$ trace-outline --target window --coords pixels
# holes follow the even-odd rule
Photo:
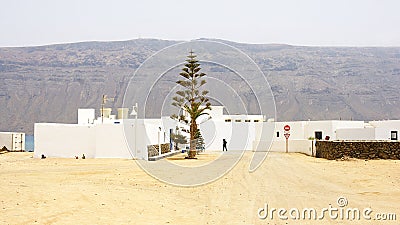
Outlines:
[[[251,120],[246,119],[245,122],[251,122]]]
[[[235,122],[241,122],[241,120],[240,119],[236,119]]]
[[[396,131],[391,131],[391,140],[398,140],[398,132]]]
[[[225,119],[225,122],[231,122],[231,119]]]
[[[280,133],[279,135],[279,131],[277,132],[276,133],[276,137],[279,137]]]
[[[320,140],[322,139],[322,131],[315,131],[315,139]]]

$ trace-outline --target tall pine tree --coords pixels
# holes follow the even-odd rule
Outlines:
[[[176,83],[180,85],[183,89],[176,92],[176,96],[173,97],[173,101],[172,105],[184,110],[190,116],[189,120],[190,124],[190,149],[188,153],[188,158],[195,158],[196,154],[196,147],[197,143],[196,139],[196,135],[198,128],[197,124],[196,119],[203,115],[208,114],[203,111],[208,109],[211,110],[209,100],[206,96],[209,92],[206,90],[202,90],[202,86],[206,84],[206,80],[202,79],[206,74],[200,72],[201,68],[199,62],[196,58],[197,56],[193,54],[194,52],[190,50],[190,54],[191,55],[187,56],[186,63],[182,69],[182,71],[179,75],[181,76],[181,80],[178,80]],[[178,115],[173,115],[172,118],[178,118]]]

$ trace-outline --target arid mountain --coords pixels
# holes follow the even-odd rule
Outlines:
[[[152,39],[137,39],[137,40],[117,42],[90,42],[32,47],[10,48],[0,48],[0,131],[23,131],[32,134],[34,122],[50,122],[73,123],[77,121],[77,109],[87,107],[99,109],[103,93],[115,97],[115,101],[108,103],[109,107],[121,107],[124,92],[129,80],[141,63],[153,53],[178,42]],[[400,119],[400,47],[380,48],[322,47],[306,47],[283,45],[258,45],[227,42],[248,54],[259,66],[266,76],[272,88],[276,103],[277,120],[356,119],[361,120]]]

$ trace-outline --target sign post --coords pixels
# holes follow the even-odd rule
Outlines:
[[[286,153],[288,153],[288,140],[290,136],[290,127],[289,125],[285,125],[284,128],[284,135],[286,139]]]

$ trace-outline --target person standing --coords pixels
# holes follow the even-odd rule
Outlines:
[[[223,141],[223,152],[224,150],[227,151],[227,142],[224,138]]]

